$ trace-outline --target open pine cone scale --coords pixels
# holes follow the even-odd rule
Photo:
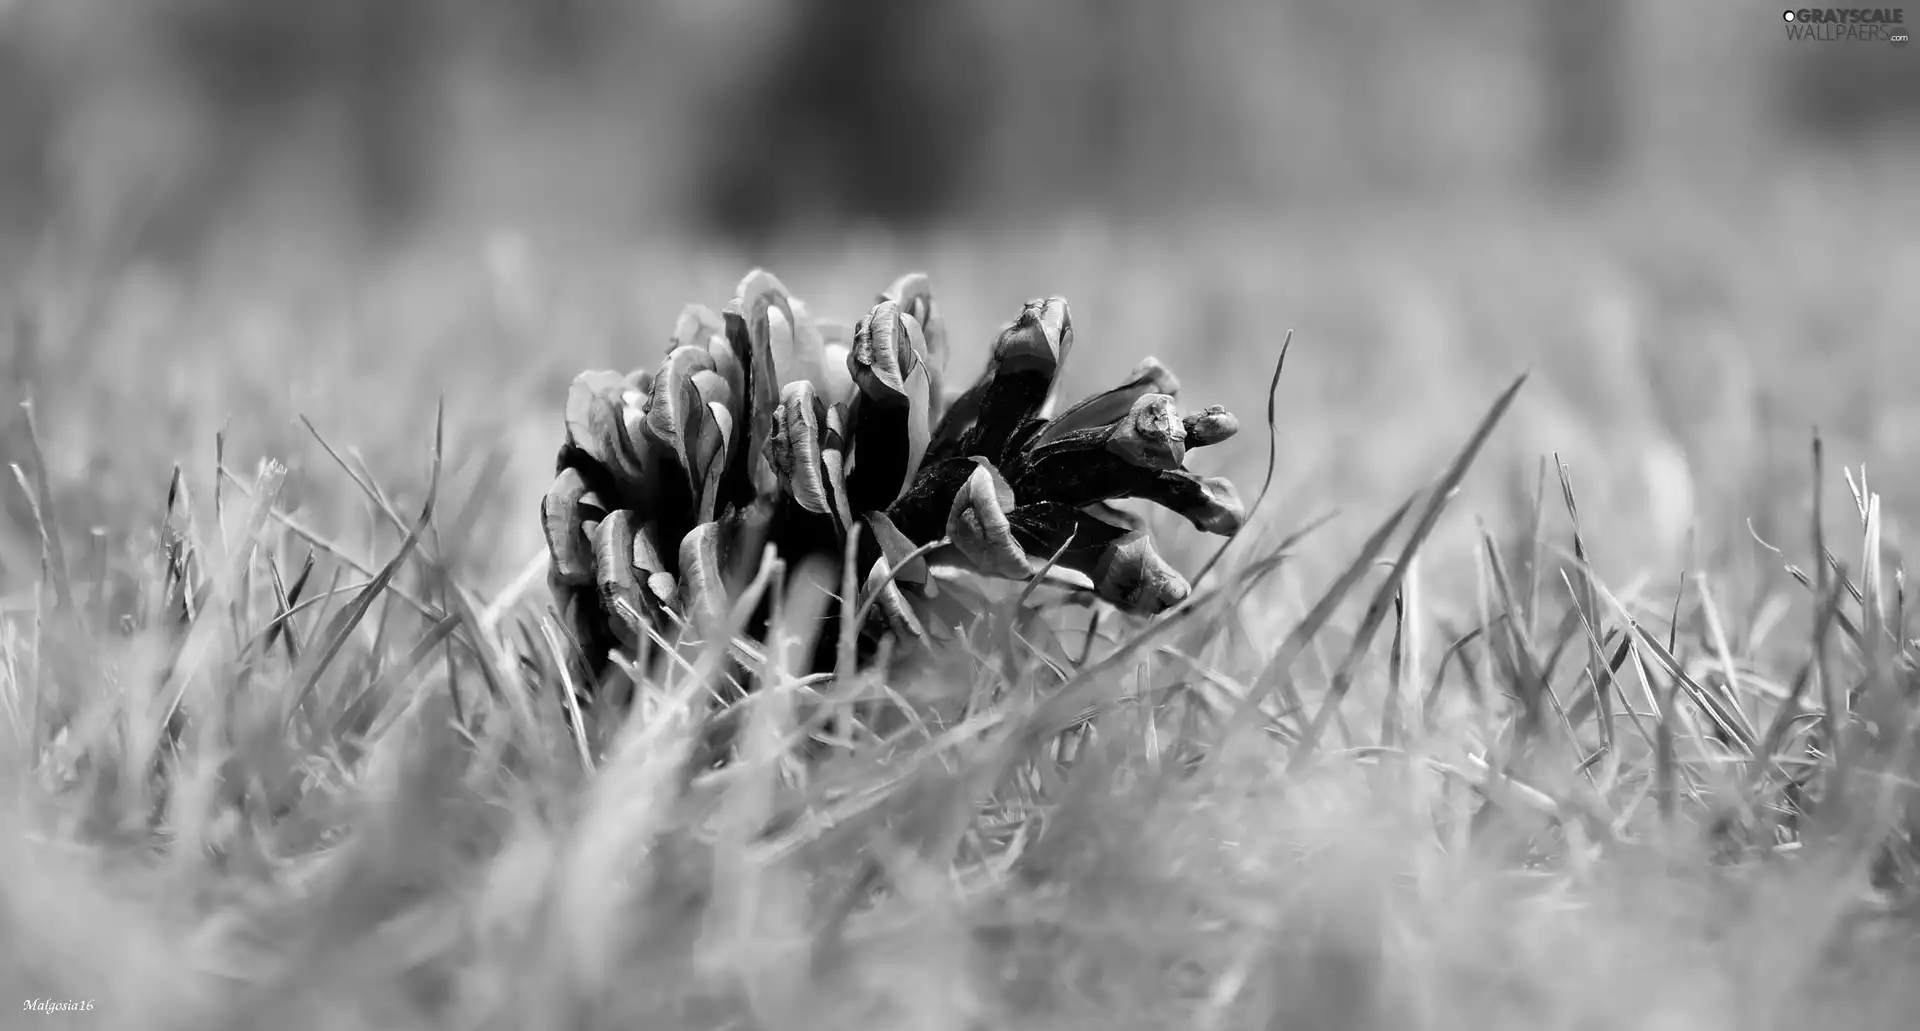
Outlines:
[[[605,667],[608,649],[719,627],[770,544],[791,570],[811,557],[842,565],[849,535],[858,533],[856,579],[876,618],[860,634],[867,655],[888,634],[910,641],[926,637],[936,586],[928,565],[1010,580],[1029,580],[1056,554],[1058,575],[1129,613],[1152,615],[1186,598],[1191,586],[1156,551],[1143,523],[1111,502],[1141,498],[1172,510],[1204,532],[1230,536],[1244,523],[1245,510],[1231,483],[1186,470],[1186,452],[1231,438],[1239,424],[1220,406],[1181,414],[1174,374],[1149,357],[1120,385],[1048,415],[1059,373],[1074,341],[1068,305],[1059,297],[1033,301],[1000,333],[981,378],[950,398],[942,384],[948,349],[945,324],[924,274],[901,276],[852,328],[818,320],[771,274],[755,269],[719,316],[697,303],[683,310],[664,359],[654,371],[581,373],[570,387],[556,479],[541,505],[554,599],[596,671]]]

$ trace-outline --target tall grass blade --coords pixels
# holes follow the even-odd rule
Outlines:
[[[1598,713],[1598,723],[1602,747],[1617,758],[1614,748],[1614,723],[1610,685],[1624,654],[1608,668],[1603,679],[1603,650],[1599,634],[1599,608],[1591,577],[1592,564],[1583,535],[1569,467],[1555,454],[1555,459],[1564,503],[1570,518],[1575,564],[1568,587],[1575,608],[1586,630],[1585,637],[1588,644],[1588,677]]]
[[[1268,458],[1261,488],[1241,527],[1225,540],[1190,581],[1196,588],[1201,584],[1247,527],[1253,525],[1254,516],[1260,512],[1270,491],[1277,466],[1278,433],[1277,424],[1277,391],[1293,336],[1291,328],[1287,333],[1277,358],[1269,386],[1266,410],[1266,421],[1268,432]]]
[[[1837,812],[1843,812],[1850,776],[1850,754],[1845,742],[1850,719],[1850,704],[1846,688],[1835,676],[1830,664],[1826,628],[1816,616],[1813,627],[1813,649],[1815,676],[1823,699],[1825,715],[1825,744],[1831,758],[1833,773],[1825,803]],[[1811,540],[1816,567],[1813,589],[1817,600],[1828,597],[1828,563],[1823,559],[1827,552],[1823,522],[1824,446],[1817,427],[1812,440],[1812,487]]]
[[[1310,761],[1328,724],[1332,721],[1352,683],[1353,670],[1385,616],[1388,599],[1397,591],[1414,555],[1438,523],[1441,513],[1529,376],[1523,373],[1500,395],[1475,428],[1466,446],[1457,454],[1433,490],[1387,578],[1376,592],[1347,654],[1337,670],[1326,695],[1289,762],[1290,769],[1299,769]]]
[[[62,612],[72,611],[73,595],[68,560],[60,526],[59,513],[51,485],[51,478],[32,399],[20,402],[25,424],[33,488],[28,492],[32,510],[43,544],[47,574],[54,590],[58,610]],[[28,483],[16,464],[15,472],[24,489]]]

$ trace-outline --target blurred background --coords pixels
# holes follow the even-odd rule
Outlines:
[[[1776,10],[1700,0],[1445,0],[1207,0],[1203,2],[966,0],[10,0],[0,6],[0,143],[6,229],[17,238],[64,222],[87,234],[139,216],[144,247],[178,257],[235,224],[312,233],[318,215],[331,233],[387,243],[449,220],[507,221],[640,234],[673,226],[761,243],[779,233],[863,222],[902,230],[1058,215],[1063,207],[1103,218],[1221,204],[1321,207],[1379,197],[1445,199],[1533,188],[1592,189],[1630,177],[1742,178],[1765,170],[1767,156],[1798,147],[1865,148],[1914,132],[1920,61],[1893,46],[1786,44]]]
[[[1920,445],[1920,246],[1911,191],[1920,158],[1920,47],[1786,40],[1777,8],[1699,0],[1051,0],[0,0],[0,289],[10,390],[38,398],[58,483],[98,522],[157,504],[170,460],[210,473],[212,431],[226,424],[234,452],[303,461],[302,412],[405,477],[418,475],[432,396],[444,394],[462,447],[506,451],[494,531],[510,566],[537,543],[531,515],[558,431],[564,384],[580,367],[652,364],[684,301],[722,305],[747,266],[765,263],[818,308],[851,320],[897,271],[923,267],[948,298],[962,368],[977,366],[995,329],[1028,295],[1066,294],[1082,332],[1068,383],[1091,390],[1149,352],[1173,362],[1199,403],[1223,399],[1257,422],[1278,340],[1298,334],[1281,408],[1283,519],[1328,507],[1385,505],[1422,483],[1508,378],[1530,367],[1536,376],[1477,489],[1507,500],[1531,495],[1541,455],[1560,453],[1598,516],[1620,518],[1619,561],[1685,561],[1691,530],[1752,549],[1744,524],[1801,542],[1808,439],[1815,423],[1834,441],[1830,461],[1884,469],[1875,486],[1911,504]],[[1253,435],[1227,462],[1256,478],[1265,453]]]

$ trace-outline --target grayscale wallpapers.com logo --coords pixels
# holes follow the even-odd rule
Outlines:
[[[1788,39],[1796,41],[1843,42],[1885,42],[1897,47],[1905,47],[1909,40],[1909,31],[1905,22],[1904,9],[1897,8],[1853,9],[1801,9],[1787,10],[1782,14]]]

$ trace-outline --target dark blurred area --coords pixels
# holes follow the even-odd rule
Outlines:
[[[1913,134],[1920,104],[1920,47],[1787,42],[1776,11],[1695,0],[1368,0],[1253,0],[1179,3],[1142,0],[970,0],[0,0],[0,233],[14,245],[55,231],[79,239],[125,238],[155,255],[191,255],[215,233],[293,231],[378,245],[447,222],[555,223],[637,236],[668,226],[753,243],[811,227],[871,224],[910,232],[963,218],[1012,222],[1058,212],[1148,217],[1202,204],[1307,205],[1532,188],[1591,191],[1634,178],[1754,168],[1754,155],[1806,149],[1840,154]]]

